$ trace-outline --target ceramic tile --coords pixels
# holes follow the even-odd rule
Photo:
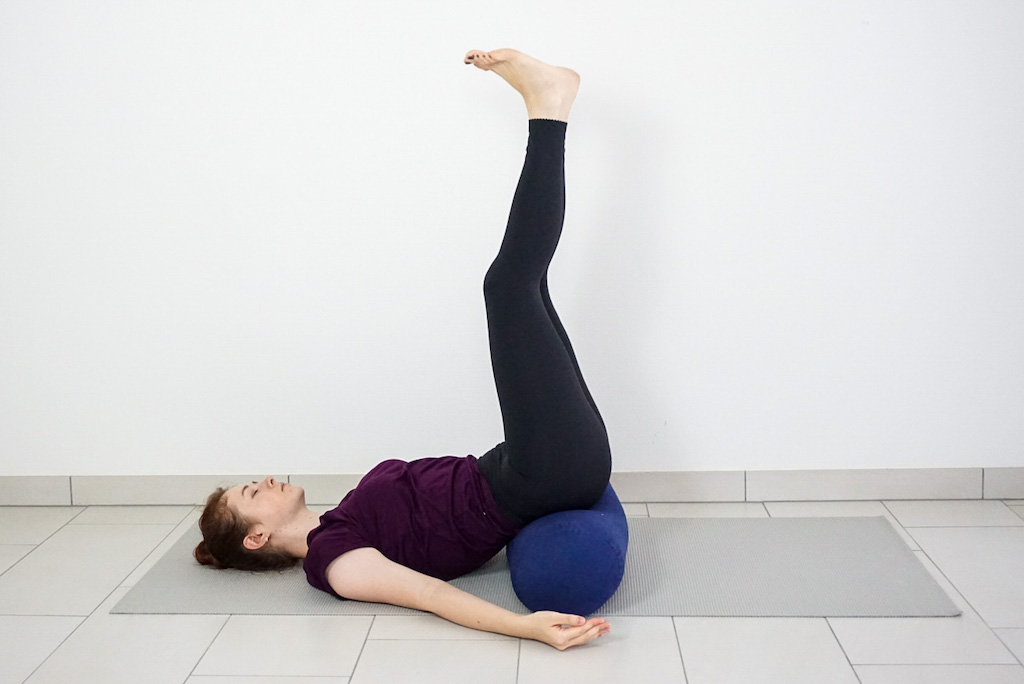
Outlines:
[[[285,676],[281,677],[275,676],[268,677],[264,676],[193,676],[186,680],[185,684],[350,684],[350,677],[305,677],[299,676],[293,677]]]
[[[950,581],[991,628],[1024,628],[1024,582],[1020,582],[1021,570],[1024,565],[1024,527],[937,527],[933,528],[908,528],[909,532]]]
[[[862,684],[1024,684],[1024,668],[1018,665],[936,665],[926,666],[877,665],[854,667]]]
[[[362,480],[363,474],[339,474],[337,475],[290,475],[287,482],[303,487],[307,504],[311,507],[315,504],[334,507]]]
[[[232,615],[194,670],[193,675],[345,677],[351,676],[373,620],[371,616],[248,616]],[[272,644],[272,657],[253,657],[253,644]],[[265,656],[268,652],[261,646],[257,652]]]
[[[1019,661],[1024,662],[1024,629],[995,629],[995,633],[1003,642],[1015,655]]]
[[[118,589],[64,641],[28,680],[26,684],[66,684],[70,682],[101,682],[105,684],[179,684],[185,680],[226,620],[225,616],[185,615],[108,615],[109,610],[125,593],[127,589]]]
[[[688,684],[822,684],[857,684],[856,676],[825,620],[820,618],[674,618]]]
[[[671,617],[613,617],[609,620],[612,626],[611,632],[582,646],[560,651],[540,642],[524,640],[521,645],[518,684],[563,684],[567,682],[584,682],[588,684],[634,682],[653,684],[685,681]]]
[[[433,615],[411,616],[381,616],[376,616],[369,634],[368,639],[397,640],[440,640],[444,639],[457,640],[512,640],[509,636],[467,628]]]
[[[0,507],[0,544],[40,544],[83,511],[81,507],[62,506],[58,507],[5,507]]]
[[[352,678],[357,684],[393,684],[397,682],[413,682],[420,684],[512,684],[516,683],[516,663],[519,652],[519,640],[493,641],[421,640],[367,640]]]
[[[671,502],[744,501],[744,474],[741,470],[730,472],[612,472],[611,483],[621,502],[648,502],[652,501]]]
[[[1024,467],[1014,468],[986,468],[984,472],[984,497],[988,499],[1011,499],[1024,498]]]
[[[159,560],[185,533],[196,525],[201,515],[200,511],[189,508],[187,514],[142,561],[119,585],[123,587],[132,587],[147,573],[151,570]]]
[[[1013,505],[1009,507],[1016,515],[1022,519],[1024,519],[1024,506]]]
[[[0,506],[68,506],[72,503],[71,499],[70,478],[66,476],[0,476]]]
[[[181,522],[184,517],[193,510],[193,506],[89,506],[69,524],[163,524],[176,525]]]
[[[982,487],[982,470],[977,468],[952,469],[938,469],[833,470],[803,471],[751,471],[747,473],[747,501],[790,501],[920,499],[981,499]]]
[[[883,501],[884,504],[904,527],[946,527],[969,526],[1024,526],[1024,520],[1019,519],[1011,510],[1000,501],[984,500],[961,500],[957,501]]]
[[[905,541],[911,549],[915,550],[919,549],[917,543],[903,528],[896,519],[882,503],[877,501],[835,501],[833,502],[765,502],[765,506],[772,517],[845,517],[849,516],[858,517],[884,516]]]
[[[762,503],[729,502],[725,503],[648,503],[649,517],[665,518],[670,517],[699,517],[703,518],[712,517],[716,518],[723,517],[735,518],[768,517],[768,513]]]
[[[2,574],[25,556],[36,547],[32,545],[0,545],[0,574]],[[3,608],[0,608],[1,613]]]
[[[632,517],[646,517],[650,515],[646,504],[642,503],[622,503],[623,509],[626,515]]]
[[[1017,662],[1011,653],[923,552],[917,551],[917,557],[946,593],[964,613],[958,617],[911,618],[829,618],[828,622],[849,659],[854,665],[871,664],[901,665],[908,664],[1013,664]]]
[[[131,572],[160,542],[173,527],[164,525],[66,525],[0,577],[0,604],[5,614],[28,615],[89,615]]]
[[[75,476],[71,478],[72,502],[76,505],[96,506],[149,505],[202,505],[217,487],[230,487],[238,483],[263,479],[264,474],[240,474],[238,475],[166,476]]]
[[[0,661],[3,665],[0,669],[0,684],[21,684],[85,619],[81,617],[46,616],[0,616]]]

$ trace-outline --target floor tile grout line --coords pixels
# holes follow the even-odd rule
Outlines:
[[[513,681],[517,684],[519,684],[520,668],[521,664],[522,650],[522,645],[523,639],[518,637],[517,642],[517,653],[516,664],[515,677]]]
[[[1017,661],[1024,668],[1024,657],[1018,656],[1016,652],[1004,641],[996,629],[1017,629],[1015,628],[989,628],[992,630],[996,637]]]
[[[885,500],[879,500],[879,503],[888,514],[888,517],[892,519],[904,532],[913,539],[913,537],[907,531],[906,527],[889,507],[885,502]],[[914,542],[920,548],[920,545],[915,538]]]
[[[201,662],[217,639],[226,627],[228,623],[233,616],[232,614],[228,614],[215,635],[210,640],[206,647],[196,660],[183,682],[187,682],[189,678],[195,676],[195,670]]]
[[[26,682],[47,662],[78,630],[85,623],[89,616],[85,616],[65,638],[55,647],[47,655],[29,674],[22,682]],[[75,616],[79,618],[83,616]]]
[[[353,664],[351,673],[349,676],[349,684],[354,684],[356,673],[365,648],[368,643],[377,615],[371,615],[371,620],[367,630],[358,654]]]
[[[110,592],[88,615],[84,616],[78,615],[65,617],[80,617],[81,621],[76,625],[74,629],[65,636],[47,655],[29,674],[23,681],[23,684],[29,680],[49,660],[86,622],[99,608],[112,592]],[[51,616],[42,616],[45,617],[53,617]],[[117,591],[116,587],[113,591]]]
[[[686,672],[685,658],[683,656],[681,642],[679,638],[678,627],[676,621],[676,616],[672,616],[671,619],[675,638],[677,646],[677,651],[679,654],[680,662],[682,666],[684,678],[684,684],[689,684],[688,676]]]
[[[21,558],[14,562],[11,566],[0,572],[0,577],[2,577],[8,572],[21,563],[32,554],[43,544],[49,540],[70,524],[75,519],[87,509],[83,508],[82,510],[75,514],[37,544],[32,544],[33,548]]]
[[[145,555],[120,581],[114,591],[123,586],[123,583],[144,564],[149,560],[149,559],[171,535],[175,533],[191,513],[189,512],[176,524],[171,527],[171,528]],[[165,553],[170,550],[170,547],[163,552]],[[184,535],[186,532],[182,532]]]
[[[825,617],[824,620],[846,660],[850,667],[851,671],[859,684],[862,682],[846,650],[838,636],[835,632],[829,618]]]
[[[934,558],[924,549],[919,541],[911,535],[915,542],[918,546],[920,551],[934,566],[942,576],[955,590],[961,599],[981,621],[990,632],[998,638],[998,634],[995,633],[995,629],[988,623],[986,619],[964,595],[960,588],[948,577],[946,573]],[[953,529],[967,529],[965,528],[950,528]]]
[[[20,558],[18,559],[7,568],[0,572],[0,578],[2,578],[5,574],[11,570],[20,563],[37,549],[39,545],[24,545],[27,546],[31,546],[32,548]]]

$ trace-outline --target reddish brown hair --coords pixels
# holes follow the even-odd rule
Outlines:
[[[254,522],[243,517],[227,505],[226,489],[218,488],[209,496],[199,523],[204,539],[195,548],[193,554],[199,563],[219,569],[233,568],[244,570],[271,570],[292,567],[298,562],[299,558],[284,552],[271,550],[248,550],[243,545],[243,540],[254,526]]]

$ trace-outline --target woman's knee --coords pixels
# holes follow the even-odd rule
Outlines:
[[[491,265],[485,275],[483,282],[483,289],[485,301],[505,301],[524,298],[535,298],[539,292],[539,278],[514,267],[499,260],[495,260]]]

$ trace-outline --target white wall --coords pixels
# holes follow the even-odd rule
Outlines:
[[[551,278],[553,295],[610,429],[617,470],[672,470],[1005,466],[1024,463],[1024,3],[1010,1],[699,2],[377,2],[39,2],[0,2],[0,475],[361,472],[383,458],[482,453],[502,437],[486,351],[481,279],[498,246],[525,146],[525,110],[502,80],[461,64],[465,49],[513,46],[578,70],[584,77],[568,140],[568,220]]]

